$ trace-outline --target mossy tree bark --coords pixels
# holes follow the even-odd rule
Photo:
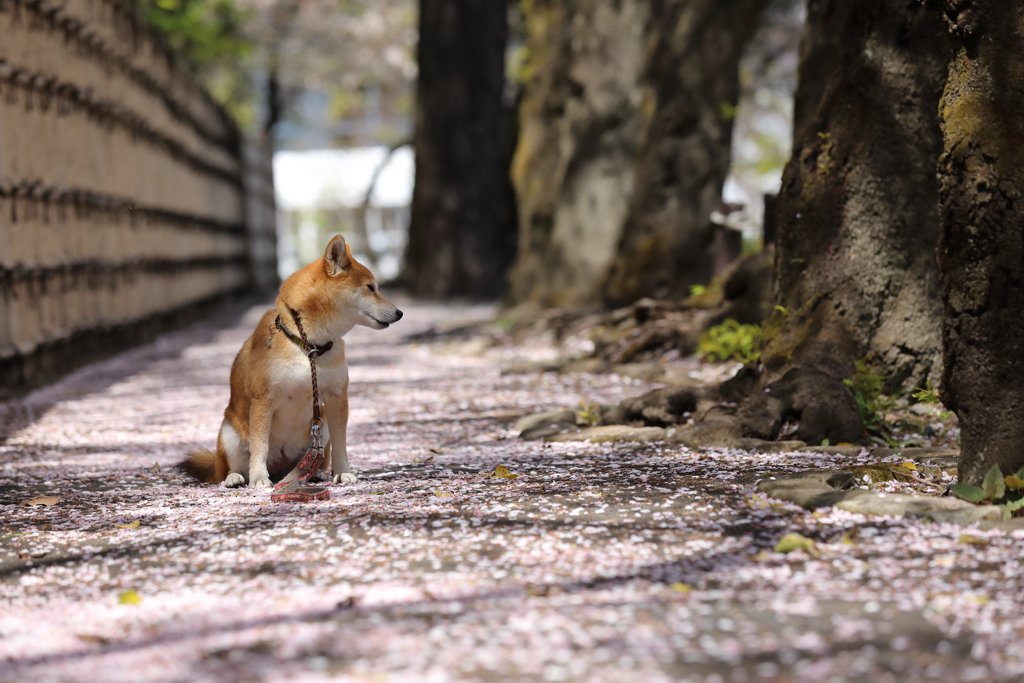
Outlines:
[[[509,177],[512,149],[507,131],[514,122],[513,103],[502,101],[506,89],[505,54],[508,37],[507,3],[500,0],[421,0],[415,145],[417,163],[404,277],[414,295],[434,297],[457,296],[491,299],[504,295],[507,269],[514,257],[516,242],[515,204]]]
[[[767,0],[685,0],[655,2],[644,84],[641,129],[644,134],[636,164],[636,186],[618,248],[604,289],[605,301],[613,306],[623,305],[645,296],[663,298],[686,294],[690,285],[709,282],[714,266],[712,212],[721,204],[722,188],[729,170],[734,112],[739,98],[739,64],[744,48],[754,35]]]
[[[794,98],[793,127],[793,137],[795,144],[804,139],[807,127],[813,121],[829,80],[830,75],[836,64],[836,60],[843,42],[843,36],[833,31],[822,30],[826,23],[826,14],[835,11],[835,3],[830,0],[807,0],[806,7],[807,14],[800,46],[800,57],[798,69],[798,82],[799,86]]]
[[[512,171],[519,209],[519,249],[511,274],[511,303],[575,308],[599,305],[600,288],[619,240],[634,185],[634,166],[640,135],[639,108],[646,36],[651,15],[650,0],[534,0],[525,14],[527,55],[526,80],[520,112],[521,131]]]
[[[529,63],[521,116],[522,131],[513,166],[520,216],[519,252],[511,276],[511,303],[580,308],[630,301],[646,295],[685,293],[687,285],[708,280],[712,269],[710,212],[718,206],[730,156],[732,113],[738,98],[738,64],[744,46],[756,30],[763,0],[534,0],[526,16]]]
[[[944,7],[954,48],[941,107],[944,148],[939,165],[942,236],[938,255],[945,312],[943,331],[943,402],[959,416],[961,431],[960,479],[978,484],[993,463],[1009,474],[1024,465],[1024,200],[1024,49],[1024,11],[1019,4],[995,0],[947,0]]]
[[[801,426],[795,436],[810,443],[854,441],[861,437],[861,420],[852,394],[841,381],[854,375],[854,362],[861,359],[894,381],[921,384],[940,370],[941,307],[935,251],[938,235],[936,165],[942,145],[936,111],[945,79],[947,47],[941,16],[910,0],[822,0],[813,4],[803,58],[799,99],[805,101],[801,135],[785,170],[779,199],[776,262],[776,302],[780,307],[767,323],[761,387],[741,411],[749,435],[775,439],[782,421],[792,420]],[[814,398],[805,412],[792,404],[796,395]],[[807,101],[815,91],[822,93],[809,119]]]

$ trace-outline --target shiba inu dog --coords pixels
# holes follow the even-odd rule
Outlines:
[[[310,365],[296,318],[309,341],[321,353],[316,361],[326,455],[317,481],[354,482],[346,451],[349,376],[342,337],[357,325],[383,330],[402,318],[403,313],[380,293],[373,274],[353,258],[351,247],[339,234],[330,241],[323,257],[292,274],[282,285],[273,310],[268,310],[233,362],[230,379],[230,398],[218,437],[216,451],[196,450],[177,468],[203,482],[266,489],[289,472],[303,454],[310,432],[312,397]]]

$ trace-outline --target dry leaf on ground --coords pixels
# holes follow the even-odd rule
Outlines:
[[[795,532],[791,532],[782,536],[774,548],[774,552],[785,554],[800,549],[804,550],[813,556],[817,557],[818,553],[814,541]]]
[[[121,529],[134,529],[140,527],[140,520],[137,519],[127,524],[115,524],[115,527]]]
[[[514,479],[520,475],[511,473],[507,466],[499,465],[495,469],[491,476],[495,478]]]
[[[747,556],[751,561],[760,562],[770,561],[772,557],[766,550],[762,549],[758,553]]]
[[[436,489],[435,492],[436,497],[442,498],[445,497],[453,497],[454,493],[446,492],[440,489]]]
[[[986,538],[967,534],[960,534],[958,541],[960,543],[984,546],[989,545],[990,541]]]
[[[141,603],[141,598],[135,589],[129,590],[119,594],[118,603],[121,604],[130,604],[132,605]]]
[[[51,506],[56,504],[62,499],[58,497],[48,496],[38,496],[30,500],[21,501],[19,505],[26,506]]]

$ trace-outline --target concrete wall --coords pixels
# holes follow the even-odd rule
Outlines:
[[[138,340],[145,330],[156,331],[227,295],[258,284],[269,287],[276,283],[273,240],[273,197],[268,155],[255,148],[244,158],[239,132],[225,112],[171,59],[163,44],[139,23],[128,0],[68,0],[64,2],[0,0],[0,385],[7,389],[40,383],[84,359],[85,349]]]

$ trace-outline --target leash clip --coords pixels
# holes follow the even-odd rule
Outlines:
[[[323,423],[321,419],[316,418],[311,421],[311,439],[315,448],[320,448],[322,444],[322,427]]]
[[[269,324],[270,335],[267,339],[267,344],[268,348],[272,347],[273,340],[273,336],[281,331],[280,325],[275,321]],[[275,331],[275,327],[277,328]]]

